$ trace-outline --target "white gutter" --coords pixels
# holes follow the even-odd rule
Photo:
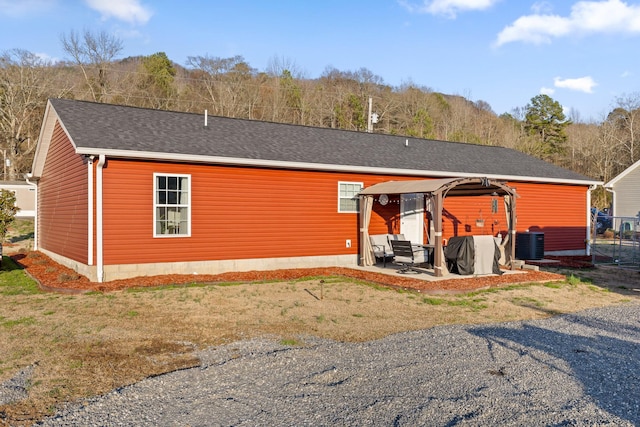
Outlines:
[[[591,230],[592,232],[591,206],[591,192],[598,187],[595,185],[591,185],[588,190],[586,194],[587,214],[587,220],[588,228],[587,226],[586,245],[586,255],[591,255],[592,245],[591,246],[592,239]]]
[[[87,257],[89,266],[93,265],[94,261],[93,259],[94,251],[93,245],[94,241],[93,234],[94,236],[94,183],[93,166],[95,157],[89,155],[87,165],[88,169],[87,174],[88,172],[88,250]]]
[[[34,219],[34,231],[33,250],[38,250],[38,219],[39,221],[38,214],[38,187],[37,183],[32,182],[29,180],[33,177],[31,173],[28,173],[24,175],[26,183],[34,187],[35,191],[35,201],[34,212],[35,210]]]
[[[100,154],[98,164],[97,162],[96,177],[96,253],[97,279],[98,283],[102,283],[104,279],[103,250],[103,172],[103,167],[106,161],[106,158],[104,154]]]
[[[498,180],[554,183],[584,185],[602,185],[602,181],[552,178],[474,173],[470,173],[450,171],[435,171],[393,168],[385,168],[362,166],[354,166],[270,160],[209,156],[141,151],[117,150],[104,149],[99,152],[112,157],[179,162],[185,162],[228,165],[313,170],[365,173],[446,178],[452,177],[473,178],[480,176]],[[95,154],[95,149],[87,148],[77,148],[76,153],[81,154]]]
[[[616,215],[616,202],[617,204],[616,195],[616,191],[612,188],[614,187],[604,187],[604,189],[612,194],[611,212],[610,210],[609,215],[612,216]]]

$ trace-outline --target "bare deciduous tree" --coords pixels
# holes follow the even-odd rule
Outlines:
[[[121,40],[104,31],[99,32],[95,34],[86,29],[80,34],[74,31],[70,31],[68,35],[62,34],[61,41],[64,50],[80,68],[82,72],[93,101],[99,102],[103,101],[108,92],[107,68],[116,57],[120,54],[123,49],[123,44]]]
[[[24,50],[16,49],[3,53],[0,57],[0,145],[2,149],[0,161],[4,162],[3,173],[3,179],[16,180],[20,174],[29,170],[31,154],[35,148],[37,136],[47,97],[52,93],[49,89],[50,76],[54,70],[49,63],[32,53]]]
[[[616,108],[600,123],[581,124],[577,111],[572,112],[573,123],[567,122],[566,150],[558,150],[551,156],[545,151],[540,136],[528,133],[532,125],[530,105],[513,109],[513,113],[497,116],[486,101],[471,101],[468,96],[443,94],[410,82],[394,87],[384,84],[383,79],[364,67],[350,72],[328,66],[319,78],[307,78],[293,60],[274,56],[263,72],[253,69],[241,56],[222,58],[205,55],[189,57],[185,68],[175,64],[165,55],[139,56],[115,61],[122,50],[122,42],[104,32],[95,34],[86,30],[81,33],[72,31],[60,39],[71,61],[62,65],[48,64],[28,52],[14,51],[1,55],[0,68],[0,149],[6,149],[12,163],[12,176],[28,167],[47,97],[68,94],[78,99],[198,112],[208,109],[211,114],[363,131],[367,130],[369,97],[373,100],[373,111],[379,115],[373,132],[504,146],[520,150],[597,179],[609,180],[640,158],[639,131],[640,93],[618,98]],[[605,204],[607,193],[598,194],[597,203]],[[545,126],[543,137],[549,136]]]
[[[610,123],[617,130],[616,134],[625,151],[626,160],[622,162],[629,165],[633,164],[640,156],[640,148],[637,141],[640,136],[640,93],[633,93],[616,98],[616,107],[608,116],[606,121]]]
[[[188,56],[186,65],[192,69],[193,84],[199,88],[199,90],[194,91],[194,95],[203,101],[211,110],[211,114],[222,115],[226,115],[227,106],[222,103],[223,92],[227,92],[225,88],[227,75],[238,65],[245,62],[242,56],[236,56],[228,58],[213,57],[208,55],[203,56]]]

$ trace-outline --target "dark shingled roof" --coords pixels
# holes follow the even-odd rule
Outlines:
[[[51,99],[51,104],[78,149],[95,150],[97,155],[103,150],[136,151],[149,153],[149,158],[158,153],[195,156],[209,156],[324,165],[340,165],[371,168],[384,168],[423,171],[426,177],[431,172],[450,173],[452,177],[461,174],[471,174],[516,177],[535,177],[543,179],[594,182],[590,178],[508,148],[413,138],[408,137],[340,130],[212,116],[208,116],[208,126],[204,128],[204,114],[172,112],[71,100]]]

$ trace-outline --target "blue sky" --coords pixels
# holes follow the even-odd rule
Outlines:
[[[345,72],[366,68],[393,87],[409,82],[443,93],[461,95],[473,101],[486,101],[498,115],[524,106],[536,95],[544,93],[561,103],[567,112],[577,111],[581,120],[601,120],[615,105],[618,98],[631,97],[640,92],[640,56],[636,50],[640,43],[640,1],[606,0],[558,0],[540,1],[516,0],[210,0],[0,0],[0,52],[15,48],[25,49],[52,59],[64,59],[59,36],[73,31],[106,31],[123,40],[124,50],[121,57],[165,52],[175,62],[185,65],[188,56],[232,57],[239,54],[254,68],[264,72],[274,58],[296,66],[308,78],[318,78],[328,66]]]

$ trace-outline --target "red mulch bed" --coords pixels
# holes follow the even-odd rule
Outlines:
[[[421,292],[465,292],[517,283],[544,282],[564,280],[566,276],[549,272],[528,270],[520,274],[506,274],[499,276],[488,276],[448,279],[428,282],[407,276],[376,273],[341,267],[321,268],[287,269],[267,271],[232,272],[213,275],[176,275],[144,276],[100,283],[94,282],[70,269],[59,264],[40,252],[32,252],[12,255],[12,259],[22,266],[30,276],[37,280],[42,289],[60,292],[78,293],[90,291],[107,292],[133,288],[200,283],[215,283],[276,281],[298,279],[306,277],[341,276],[368,281],[391,287],[415,290]]]

